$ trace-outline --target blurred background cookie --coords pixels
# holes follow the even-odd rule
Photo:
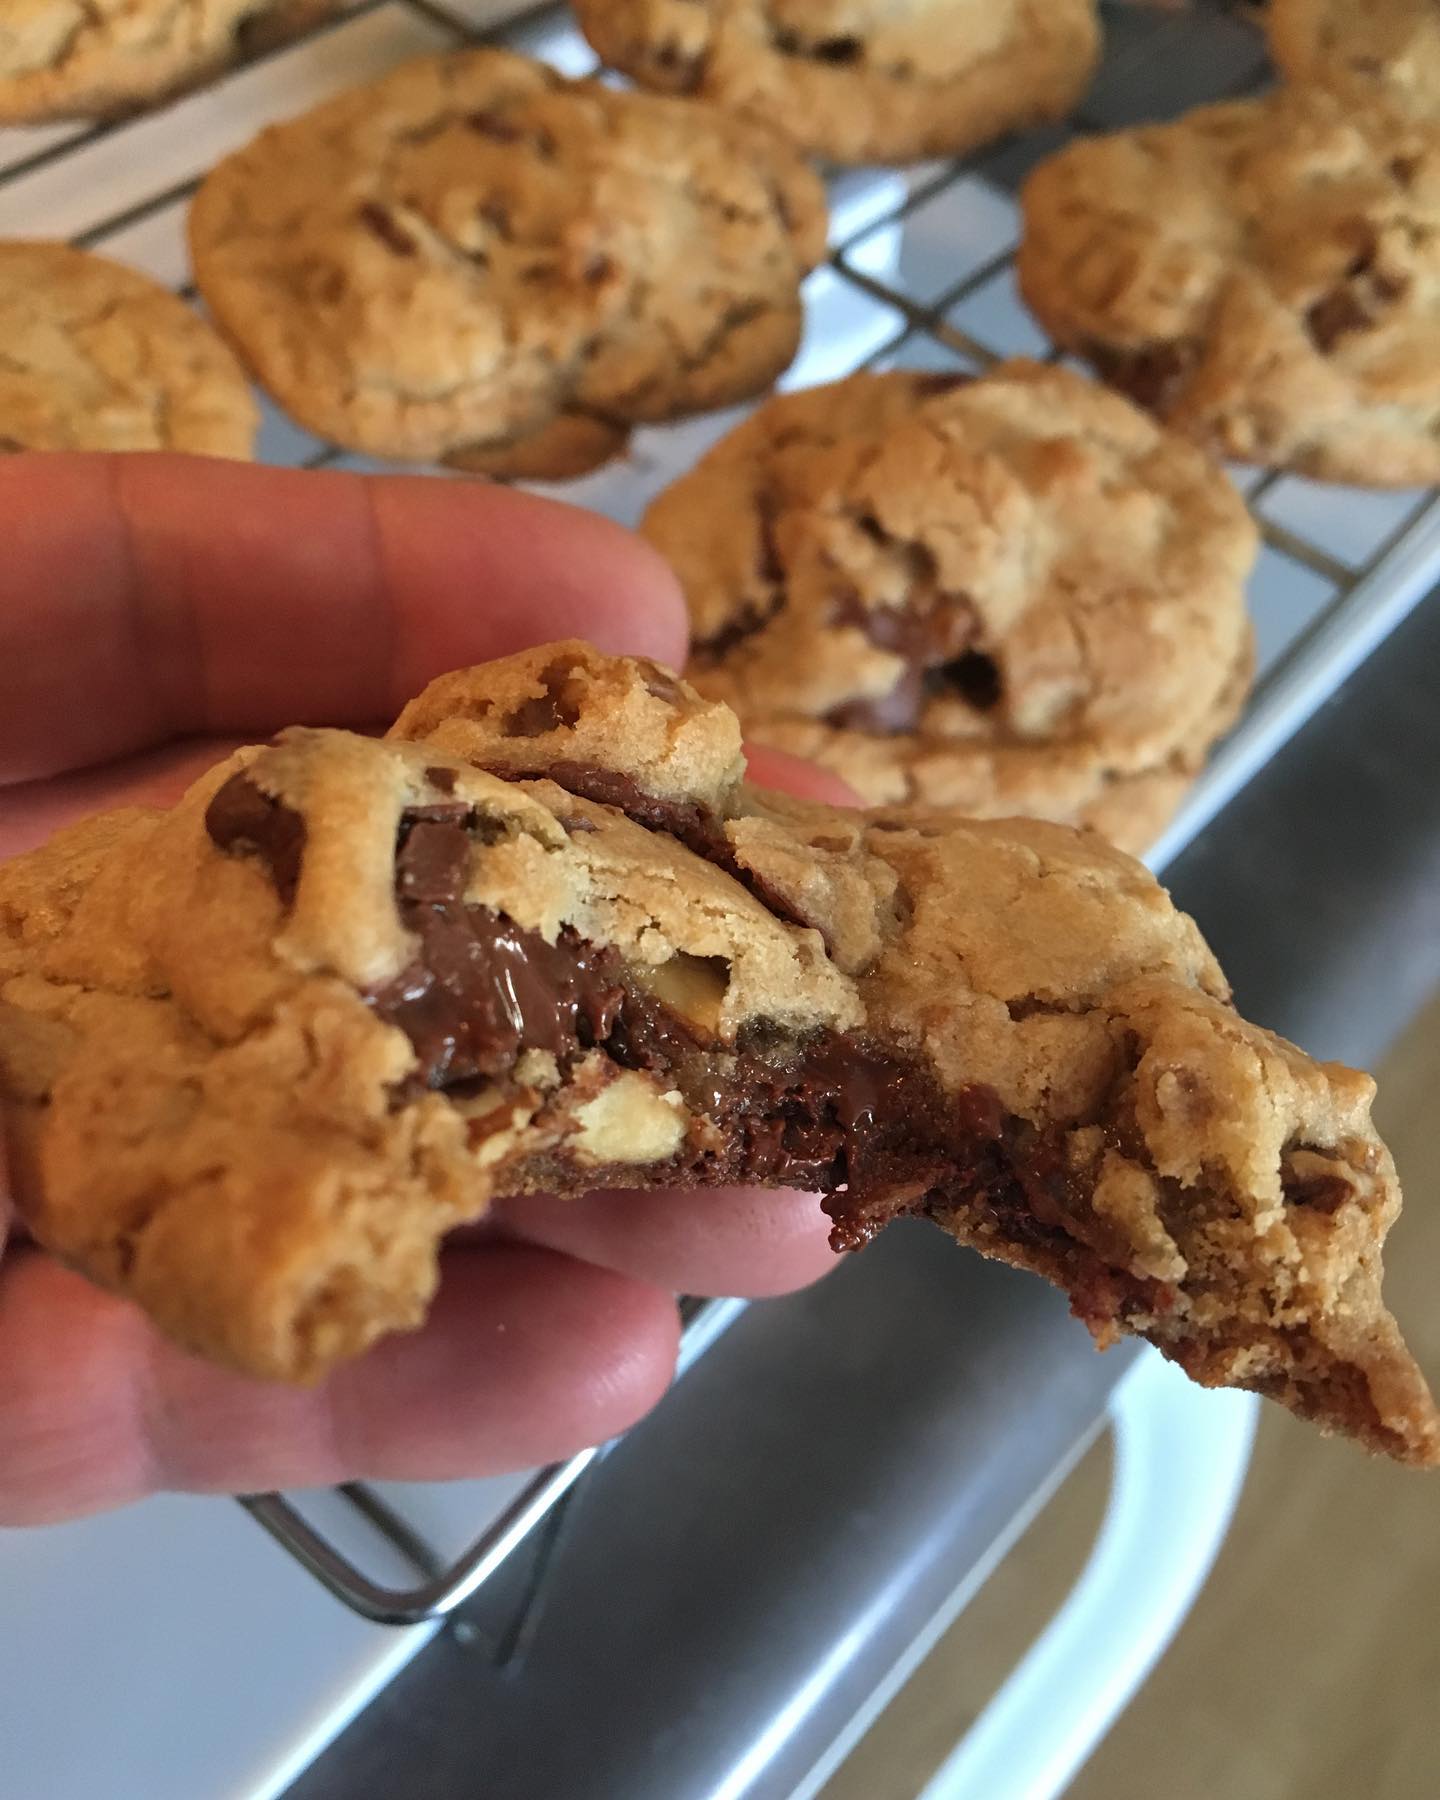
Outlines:
[[[1283,89],[1265,98],[1203,107],[1175,121],[1077,141],[1036,167],[1023,189],[1024,232],[1016,266],[1024,300],[1057,343],[1088,358],[1107,379],[1219,453],[1338,481],[1399,486],[1440,480],[1440,122],[1344,100],[1318,89]]]
[[[1315,83],[1360,98],[1388,97],[1428,112],[1440,111],[1440,9],[1433,0],[1270,0],[1266,16],[1272,58],[1289,80],[1299,83]]]
[[[338,9],[340,0],[5,0],[0,13],[0,124],[105,116],[150,103],[200,81],[237,59],[307,30]]]
[[[0,245],[0,450],[175,450],[248,459],[259,424],[255,399],[240,365],[208,325],[177,296],[127,267],[62,244],[32,241],[2,241]]]
[[[872,803],[916,801],[954,805],[978,817],[1023,813],[1096,826],[1125,848],[1142,849],[1157,836],[1213,741],[1235,717],[1249,683],[1252,646],[1242,587],[1256,551],[1256,531],[1231,483],[1204,456],[1122,399],[1065,369],[1019,360],[977,379],[899,372],[864,375],[770,400],[652,503],[641,528],[679,572],[692,614],[693,650],[687,676],[703,694],[734,706],[750,739],[821,761]]]
[[[212,312],[265,386],[309,430],[351,449],[511,475],[562,476],[592,468],[623,448],[630,426],[724,405],[764,389],[795,355],[802,322],[799,282],[825,250],[824,190],[794,149],[770,130],[713,109],[566,80],[540,64],[502,51],[479,50],[417,60],[263,134],[220,164],[201,186],[190,215],[190,237],[197,282]]]
[[[649,89],[699,96],[779,124],[807,149],[838,162],[899,162],[968,150],[1015,129],[1064,116],[1086,90],[1098,53],[1100,36],[1095,0],[767,0],[575,0],[581,28],[602,58]]]

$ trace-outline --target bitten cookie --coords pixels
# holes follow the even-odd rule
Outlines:
[[[340,0],[6,0],[0,18],[0,124],[21,124],[57,119],[103,117],[155,101],[206,79],[240,56],[285,41],[335,12]]]
[[[1385,486],[1440,480],[1440,118],[1425,119],[1307,89],[1283,89],[1265,98],[1202,108],[1177,121],[1079,141],[1037,167],[1026,184],[1019,278],[1027,304],[1058,343],[1089,358],[1105,377],[1219,453],[1329,479]]]
[[[641,529],[677,569],[690,606],[693,650],[687,676],[705,696],[733,706],[748,737],[824,763],[872,803],[937,802],[983,818],[1020,813],[1093,826],[1132,851],[1151,843],[1245,697],[1253,658],[1243,585],[1256,551],[1256,531],[1233,486],[1198,450],[1107,390],[1067,370],[1016,360],[981,378],[902,372],[871,374],[769,400],[651,504]]]
[[[1428,113],[1440,108],[1440,12],[1432,0],[1268,0],[1266,20],[1272,59],[1292,82],[1325,86],[1359,100],[1386,98]]]
[[[204,321],[174,294],[127,267],[57,242],[0,241],[0,450],[177,450],[243,459],[251,455],[259,420],[255,398],[236,359]]]
[[[580,473],[623,449],[630,425],[725,405],[766,387],[794,356],[803,319],[798,283],[825,250],[824,190],[793,149],[765,128],[714,110],[564,79],[536,62],[493,49],[420,59],[261,135],[208,176],[191,209],[190,235],[197,281],[212,312],[266,387],[309,430],[355,450],[525,477]]]
[[[577,0],[576,12],[586,36],[601,58],[650,89],[698,96],[779,124],[803,147],[840,163],[897,162],[968,151],[1008,132],[1065,116],[1082,96],[1092,74],[1101,41],[1095,0],[767,0]]]
[[[1101,1342],[1139,1332],[1204,1383],[1246,1385],[1404,1462],[1440,1461],[1436,1411],[1380,1295],[1380,1246],[1400,1204],[1392,1162],[1369,1122],[1370,1079],[1308,1056],[1238,1017],[1204,941],[1143,868],[1096,838],[1034,821],[974,822],[935,808],[853,813],[749,789],[734,716],[656,666],[563,643],[442,679],[405,710],[388,740],[303,729],[229,759],[168,812],[132,811],[90,820],[0,870],[0,1073],[18,1201],[38,1240],[100,1282],[136,1299],[183,1344],[257,1375],[306,1380],[426,1313],[441,1235],[505,1193],[639,1185],[794,1184],[825,1192],[837,1248],[857,1247],[898,1214],[929,1214],[964,1243],[1058,1282]]]

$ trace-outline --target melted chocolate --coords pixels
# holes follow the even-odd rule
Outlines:
[[[842,596],[835,607],[835,621],[860,629],[878,647],[904,659],[909,664],[886,695],[856,698],[836,705],[825,714],[826,722],[839,728],[885,735],[919,730],[927,701],[948,689],[979,710],[989,710],[1000,700],[1000,675],[993,659],[972,647],[980,623],[969,595],[934,592],[901,607],[866,608],[855,595]]]
[[[623,772],[561,758],[528,772],[504,767],[496,771],[509,780],[547,779],[574,795],[617,810],[648,830],[668,833],[693,852],[735,878],[777,916],[795,925],[808,926],[812,922],[799,914],[764,879],[740,863],[717,815],[699,802],[664,799],[645,791],[633,778]]]
[[[281,801],[261,791],[244,771],[231,776],[211,799],[205,814],[205,827],[212,841],[222,850],[247,849],[264,861],[278,896],[287,907],[292,903],[297,888],[306,835],[304,817]]]
[[[396,900],[403,922],[419,941],[418,958],[393,982],[364,996],[377,1013],[408,1036],[420,1065],[413,1083],[431,1088],[507,1074],[525,1049],[549,1050],[563,1066],[608,1036],[625,995],[618,954],[582,943],[571,931],[552,944],[487,907],[466,905],[463,898],[472,855],[472,838],[460,821],[433,817],[442,808],[409,811],[402,825],[396,860]]]

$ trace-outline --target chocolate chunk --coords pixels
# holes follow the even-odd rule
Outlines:
[[[698,802],[669,800],[648,793],[632,777],[619,771],[559,758],[523,778],[550,780],[574,795],[601,805],[614,807],[647,829],[667,832],[712,861],[718,853],[729,854],[729,844],[715,815]]]
[[[581,798],[614,808],[648,830],[666,832],[692,851],[737,879],[776,916],[790,923],[808,927],[812,922],[801,916],[759,876],[739,863],[719,818],[698,802],[669,800],[648,793],[630,776],[619,771],[559,758],[533,770],[502,769],[495,771],[510,780],[548,780]]]
[[[465,122],[470,130],[494,142],[507,144],[521,141],[525,135],[524,127],[494,111],[481,110],[467,115]]]
[[[359,209],[358,216],[375,237],[398,256],[415,256],[418,248],[416,240],[404,230],[388,210],[377,202],[365,202]]]
[[[766,601],[747,600],[720,629],[706,636],[695,639],[692,645],[692,655],[696,660],[713,662],[723,659],[739,644],[762,629],[784,608],[784,596],[777,593]]]
[[[1174,403],[1199,359],[1199,345],[1193,341],[1177,340],[1132,350],[1123,350],[1093,342],[1081,345],[1081,352],[1095,367],[1105,381],[1122,391],[1143,407],[1162,414]]]
[[[915,393],[920,397],[931,397],[954,391],[973,382],[975,377],[968,372],[958,370],[950,372],[938,371],[920,373],[913,376],[912,381]]]
[[[525,701],[510,714],[504,725],[505,736],[514,737],[540,736],[562,728],[573,727],[578,716],[578,707],[568,693],[568,686],[573,670],[573,663],[557,662],[547,667],[542,673],[543,693]]]
[[[673,706],[684,706],[686,695],[678,679],[660,665],[641,659],[640,663],[647,692],[653,697]]]
[[[248,850],[259,856],[267,867],[273,885],[284,906],[292,904],[297,889],[306,837],[305,821],[298,812],[263,791],[242,771],[230,777],[212,798],[205,812],[205,826],[210,839],[223,851]]]
[[[1282,1190],[1285,1201],[1290,1205],[1302,1206],[1323,1214],[1332,1214],[1351,1197],[1354,1190],[1352,1182],[1339,1172],[1320,1172],[1298,1177],[1290,1169],[1282,1167]]]
[[[1311,306],[1306,315],[1306,326],[1312,340],[1321,351],[1329,352],[1342,336],[1371,328],[1374,321],[1348,285],[1333,290]]]
[[[453,793],[457,778],[457,771],[443,766],[434,766],[426,769],[425,776],[432,786],[447,794]]]
[[[890,690],[882,696],[854,698],[831,707],[824,715],[825,722],[839,729],[882,735],[913,732],[918,728],[927,696],[925,676],[921,669],[913,667],[904,671]]]
[[[925,669],[949,661],[970,645],[978,628],[978,616],[967,594],[939,592],[896,606],[865,606],[857,597],[846,592],[837,602],[832,615],[835,623],[860,629],[873,645]]]
[[[942,685],[955,691],[970,705],[981,712],[991,710],[1000,702],[1003,689],[999,668],[993,658],[979,651],[969,650],[935,672],[931,679],[935,691]]]
[[[837,600],[833,614],[834,621],[861,630],[874,646],[904,659],[909,664],[886,695],[855,698],[829,709],[825,720],[839,728],[887,734],[917,730],[928,698],[953,682],[950,672],[959,665],[979,628],[979,619],[969,595],[932,591],[918,593],[908,604],[892,607],[866,607],[856,594],[846,593]],[[934,581],[933,565],[923,579]]]
[[[864,49],[863,40],[853,36],[838,36],[809,42],[795,31],[783,28],[773,31],[772,38],[773,47],[783,55],[805,57],[836,66],[850,66],[862,58]]]
[[[667,87],[679,91],[692,91],[699,83],[703,72],[704,60],[702,55],[689,52],[676,42],[668,41],[658,46],[652,56],[657,68],[664,72]]]
[[[445,904],[463,897],[471,856],[471,839],[461,824],[420,819],[409,826],[396,861],[396,893],[401,900]]]

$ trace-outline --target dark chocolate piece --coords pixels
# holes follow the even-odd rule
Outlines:
[[[409,257],[416,255],[418,247],[414,238],[404,230],[388,210],[376,202],[365,202],[359,209],[359,217],[376,238],[397,255]]]
[[[299,813],[263,791],[242,771],[230,777],[212,798],[205,812],[205,827],[212,841],[222,850],[248,849],[264,862],[283,905],[290,906],[296,893],[306,835],[305,821]]]
[[[1176,340],[1131,350],[1124,350],[1092,341],[1081,344],[1080,351],[1106,382],[1122,391],[1142,407],[1163,414],[1175,401],[1199,358],[1199,343],[1188,340]]]

